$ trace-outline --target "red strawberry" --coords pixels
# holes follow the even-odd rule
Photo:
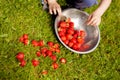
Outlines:
[[[60,49],[56,48],[55,51],[58,53],[60,53]]]
[[[36,54],[38,57],[42,54],[41,53],[40,51],[37,51]]]
[[[61,31],[59,31],[58,34],[60,37],[65,35],[66,34]]]
[[[42,53],[42,55],[44,58],[48,55],[46,53]]]
[[[61,36],[61,40],[64,41],[66,40],[66,36]]]
[[[48,72],[47,70],[43,70],[41,74],[45,75],[49,73]]]
[[[28,34],[23,34],[23,38],[25,39],[28,39]]]
[[[81,45],[80,45],[76,43],[76,45],[75,43],[72,47],[74,50],[78,50],[79,49]]]
[[[45,51],[49,50],[45,47],[41,48],[40,50],[42,54],[45,53],[47,52]]]
[[[59,27],[58,29],[58,33],[60,31],[64,33],[66,33],[66,28],[63,28]]]
[[[54,47],[50,47],[49,50],[53,52],[55,51],[55,48]]]
[[[34,59],[32,61],[32,65],[35,67],[39,65],[39,61]]]
[[[54,46],[54,48],[59,48],[60,45],[57,43],[55,43]]]
[[[78,43],[77,42],[76,38],[72,38],[70,41],[74,43]]]
[[[38,46],[39,43],[37,42],[39,41],[33,40],[32,39],[32,44],[34,47]]]
[[[26,65],[26,61],[25,60],[21,60],[20,62],[20,66],[23,67]]]
[[[38,46],[44,46],[44,42],[45,41],[41,40],[38,42]]]
[[[72,39],[73,36],[71,34],[67,34],[65,35],[67,39],[68,40]]]
[[[84,30],[80,30],[79,33],[80,38],[81,37],[85,37],[86,35],[85,31]]]
[[[70,21],[69,26],[73,28],[74,27],[74,23],[72,21],[71,23]]]
[[[16,58],[20,61],[24,59],[24,53],[23,52],[19,52],[16,56]]]
[[[65,58],[60,58],[60,62],[62,63],[66,63],[67,62]]]
[[[47,42],[48,46],[52,47],[54,44],[52,41],[48,41],[50,42]]]
[[[58,60],[57,59],[56,55],[53,55],[49,57],[54,61]]]
[[[69,40],[64,40],[66,41],[62,41],[67,45],[69,42]]]
[[[53,69],[56,69],[60,66],[55,62],[53,62],[52,65]]]
[[[59,27],[61,27],[65,28],[66,26],[66,22],[62,21],[59,23]]]
[[[24,38],[22,37],[20,37],[19,40],[20,42],[24,42]]]
[[[28,39],[24,39],[24,43],[23,41],[24,45],[28,45],[29,44],[29,40]]]
[[[52,56],[52,51],[48,50],[47,49],[46,53],[48,56]]]
[[[74,43],[70,41],[68,44],[69,47],[72,47]]]
[[[74,35],[74,29],[69,28],[67,31],[67,33],[72,35],[73,33]]]
[[[83,44],[84,43],[84,39],[80,37],[78,37],[77,40],[78,43]]]

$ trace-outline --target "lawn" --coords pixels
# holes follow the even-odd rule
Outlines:
[[[54,18],[46,11],[42,10],[42,6],[39,0],[0,0],[0,80],[120,80],[120,8],[119,10],[120,1],[116,0],[113,0],[111,5],[109,8],[102,17],[102,21],[99,27],[100,29],[101,34],[101,38],[100,43],[96,50],[88,54],[83,55],[81,54],[77,54],[72,52],[67,49],[60,43],[55,34],[54,27]],[[42,39],[46,44],[48,41],[52,41],[60,44],[60,48],[61,52],[59,53],[53,53],[57,55],[57,61],[56,61],[59,65],[58,69],[54,70],[51,66],[52,61],[47,57],[45,58],[41,56],[42,57],[36,57],[35,52],[40,48],[36,47],[33,47],[31,44],[25,45],[19,42],[19,37],[24,34],[28,34],[29,36],[30,44],[33,39],[37,40],[41,40]],[[16,54],[19,52],[24,52],[25,54],[25,59],[28,63],[23,67],[19,67],[19,62],[16,58]],[[35,67],[31,65],[31,61],[34,57],[40,60],[40,65]],[[61,64],[59,60],[62,57],[66,58],[67,62],[66,64]],[[86,9],[86,12],[91,13],[98,6],[93,6],[92,8]],[[59,3],[63,6],[67,5],[66,4],[64,0],[58,0]],[[41,74],[42,70],[47,70],[49,74],[45,75]]]

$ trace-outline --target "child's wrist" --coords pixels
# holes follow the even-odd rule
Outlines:
[[[47,0],[47,2],[48,4],[56,2],[56,0]]]
[[[96,11],[93,12],[101,17],[102,16],[104,12],[100,10],[96,10]]]

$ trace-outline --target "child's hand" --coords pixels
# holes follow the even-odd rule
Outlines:
[[[55,1],[54,2],[50,2],[49,5],[49,10],[50,14],[55,14],[55,16],[58,12],[58,15],[61,15],[61,8],[59,4]]]
[[[100,15],[96,12],[92,12],[94,13],[90,14],[86,22],[87,25],[96,26],[98,26],[100,24],[101,20],[101,15]]]

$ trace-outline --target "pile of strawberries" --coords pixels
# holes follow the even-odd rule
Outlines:
[[[60,38],[64,43],[65,44],[71,48],[77,51],[83,51],[89,48],[91,46],[87,45],[84,45],[85,41],[85,36],[87,35],[85,31],[83,30],[74,30],[74,23],[70,20],[72,19],[68,18],[64,20],[61,20],[58,24],[58,34]]]
[[[39,50],[35,52],[36,54],[35,53],[36,57],[44,56],[42,57],[46,58],[44,57],[49,57],[53,62],[51,66],[52,66],[53,69],[57,69],[59,66],[59,64],[55,61],[57,61],[57,57],[55,53],[60,53],[60,45],[57,43],[51,42],[53,41],[48,41],[46,45],[44,41],[45,40],[41,40],[37,41],[38,40],[32,40],[31,43],[28,37],[28,34],[23,34],[19,39],[19,41],[25,45],[26,45],[30,44],[34,46],[32,47],[39,47]],[[27,62],[26,63],[25,57],[25,53],[23,52],[18,52],[16,56],[17,60],[20,62],[20,66],[23,67],[25,66]],[[31,62],[34,67],[39,66],[40,62],[40,61],[36,59],[32,59]],[[62,63],[66,63],[66,59],[64,58],[60,58],[59,62],[60,61]],[[47,73],[47,72],[46,70],[41,73],[45,74]]]

